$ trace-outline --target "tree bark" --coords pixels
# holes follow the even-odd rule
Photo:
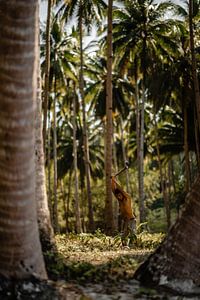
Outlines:
[[[35,126],[35,154],[36,176],[36,192],[37,214],[38,222],[40,235],[40,239],[42,246],[43,252],[52,250],[54,248],[53,231],[51,224],[50,214],[49,212],[47,196],[46,189],[46,181],[45,177],[44,158],[43,146],[42,127],[42,115],[41,86],[40,67],[39,56],[38,59],[38,80],[37,101],[36,105]]]
[[[184,126],[184,146],[185,164],[185,180],[186,178],[185,185],[185,191],[188,192],[189,192],[191,183],[191,176],[190,165],[189,154],[188,137],[188,121],[187,108],[185,103],[183,108]]]
[[[193,0],[189,0],[189,22],[190,40],[191,59],[192,61],[192,72],[194,88],[195,95],[196,111],[197,113],[198,127],[200,133],[200,100],[199,83],[197,73],[197,66],[195,52],[194,40],[193,21]]]
[[[107,234],[112,234],[114,229],[113,207],[112,198],[111,180],[112,164],[112,140],[113,134],[112,111],[112,57],[113,53],[112,48],[112,10],[113,0],[108,0],[108,22],[107,45],[107,69],[106,92],[106,137],[105,142],[106,146],[105,159],[105,163],[106,185],[106,191],[105,214],[105,222],[106,230]]]
[[[80,78],[79,82],[80,86],[80,92],[82,104],[83,124],[83,133],[84,153],[84,161],[85,165],[86,181],[87,194],[88,206],[88,211],[89,229],[92,233],[94,230],[94,221],[93,210],[92,199],[91,188],[90,177],[91,179],[90,170],[89,147],[88,144],[88,134],[86,118],[85,97],[84,92],[84,88],[83,67],[83,30],[82,26],[83,18],[82,14],[80,16],[79,26],[80,42]],[[82,13],[82,8],[83,4],[81,0],[80,3],[81,8],[80,11]]]
[[[37,33],[38,23],[38,4],[36,0],[24,1],[11,1],[0,1],[0,85],[0,238],[1,242],[0,253],[0,274],[8,278],[13,278],[20,279],[29,278],[34,275],[43,278],[47,278],[39,238],[39,234],[37,220],[35,194],[35,159],[34,150],[35,140],[34,121],[37,85],[37,65],[38,37]]]
[[[46,154],[46,133],[48,109],[49,99],[49,83],[50,63],[50,37],[51,23],[50,25],[51,19],[51,12],[52,0],[48,0],[47,14],[46,29],[46,43],[45,47],[46,51],[45,60],[45,77],[44,96],[44,101],[43,105],[44,107],[43,126],[43,141],[44,153],[44,157]]]
[[[159,170],[160,174],[160,178],[161,188],[163,196],[165,211],[166,215],[167,227],[169,230],[171,222],[170,217],[170,209],[167,192],[166,187],[166,182],[165,177],[163,173],[162,160],[161,162],[160,149],[159,144],[158,131],[156,119],[155,115],[154,117],[155,131],[156,144],[156,148],[158,160]]]
[[[145,94],[145,86],[143,81],[142,86],[142,99],[139,110],[140,112],[140,121],[139,130],[140,128],[139,135],[139,144],[140,142],[139,151],[138,164],[139,164],[138,168],[139,176],[139,203],[140,219],[140,223],[146,222],[145,221],[146,217],[145,216],[145,208],[144,203],[145,199],[144,190],[144,114]]]
[[[55,75],[54,82],[54,90],[53,109],[53,160],[54,170],[53,191],[54,195],[53,214],[53,218],[54,222],[53,222],[55,234],[59,232],[58,213],[58,207],[57,188],[57,130],[56,111],[56,99],[57,95],[56,90],[56,77]]]
[[[74,193],[75,209],[74,213],[75,215],[76,231],[77,233],[81,233],[82,231],[81,227],[80,210],[79,197],[78,193],[79,191],[77,167],[77,144],[76,135],[77,131],[76,120],[76,100],[74,95],[73,100],[73,156],[74,162],[73,160],[74,166]]]
[[[144,285],[159,286],[163,286],[185,294],[191,292],[195,292],[195,287],[199,286],[200,282],[200,254],[199,250],[200,246],[200,236],[199,232],[200,224],[200,193],[199,189],[200,183],[200,175],[187,195],[184,208],[181,215],[171,229],[165,239],[156,251],[139,267],[135,273],[134,278],[140,281]]]

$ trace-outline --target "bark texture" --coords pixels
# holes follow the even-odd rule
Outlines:
[[[107,70],[106,93],[106,135],[105,139],[106,143],[105,156],[105,162],[106,184],[106,195],[105,212],[105,216],[106,230],[107,234],[112,234],[114,229],[113,207],[112,198],[111,180],[112,162],[112,139],[113,135],[112,114],[112,10],[113,0],[108,0],[108,22],[107,45]]]
[[[163,286],[169,287],[172,289],[186,293],[192,292],[196,291],[196,286],[200,284],[200,233],[199,235],[200,227],[200,193],[199,189],[200,181],[200,176],[199,176],[188,194],[186,198],[186,203],[180,216],[169,232],[166,238],[156,251],[139,267],[134,276],[138,280],[144,285]]]
[[[35,142],[34,129],[34,100],[36,96],[37,82],[37,71],[36,53],[38,46],[38,37],[36,33],[36,25],[38,21],[38,4],[36,0],[32,0],[28,1],[24,0],[16,1],[8,0],[10,1],[0,1],[0,113],[0,245],[0,274],[9,278],[13,278],[22,279],[31,277],[33,274],[41,278],[46,278],[46,274],[42,255],[37,222],[35,195],[35,165],[34,146]]]

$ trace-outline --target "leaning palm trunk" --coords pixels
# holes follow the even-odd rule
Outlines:
[[[139,267],[134,276],[137,279],[144,285],[165,286],[183,293],[195,292],[195,286],[199,286],[200,282],[200,236],[199,232],[200,222],[200,193],[199,189],[200,183],[200,176],[199,176],[188,194],[186,198],[186,203],[181,215],[171,229],[163,242],[155,252]]]
[[[35,177],[34,148],[35,142],[34,125],[34,121],[37,81],[37,67],[36,54],[38,50],[38,4],[36,0],[22,1],[0,1],[0,38],[1,42],[0,49],[0,139],[0,236],[1,243],[0,250],[0,274],[6,277],[18,279],[29,278],[34,275],[42,278],[46,278],[46,274],[41,249],[37,220],[35,194]]]
[[[76,135],[77,131],[76,120],[76,100],[74,96],[73,98],[73,149],[74,167],[74,193],[75,209],[74,214],[75,212],[75,217],[76,231],[77,233],[81,233],[81,227],[80,210],[79,200],[78,191],[79,191],[78,182],[77,163],[77,144]]]
[[[106,93],[106,137],[105,141],[106,146],[105,157],[105,163],[106,185],[106,192],[105,215],[105,223],[106,231],[109,235],[113,233],[114,225],[113,211],[112,194],[111,183],[112,161],[112,138],[113,134],[112,115],[112,10],[113,0],[108,0],[108,23],[107,46],[107,70]]]
[[[89,156],[88,135],[87,125],[86,120],[86,114],[85,101],[84,90],[83,69],[83,43],[82,39],[83,31],[82,25],[83,27],[82,20],[82,8],[80,10],[81,12],[79,24],[80,42],[80,62],[81,60],[80,67],[80,91],[82,103],[83,123],[83,133],[84,153],[84,161],[85,165],[86,181],[87,192],[88,208],[88,213],[89,229],[90,231],[94,231],[94,218],[93,214],[92,197],[91,191],[90,174],[90,167],[89,162],[90,164]],[[81,8],[83,6],[82,1],[80,1],[80,4]]]

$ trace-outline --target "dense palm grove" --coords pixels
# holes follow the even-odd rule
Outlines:
[[[140,299],[157,298],[158,293],[148,289],[144,291],[139,285],[159,289],[166,300],[169,293],[189,296],[200,295],[200,261],[199,257],[200,237],[200,138],[199,45],[199,0],[190,0],[179,5],[172,2],[156,2],[148,0],[128,1],[81,0],[77,1],[47,0],[47,20],[39,25],[39,0],[0,1],[0,196],[0,292],[2,299],[67,299],[78,299],[91,294],[91,299],[129,299],[135,296]],[[121,233],[121,226],[123,220],[125,225]],[[112,198],[112,191],[117,199]],[[131,202],[134,208],[132,213]]]
[[[111,222],[112,230],[117,229],[117,206],[114,200],[111,206],[106,206],[107,192],[104,171],[108,162],[105,154],[107,140],[112,142],[112,174],[123,167],[127,159],[130,167],[128,172],[120,177],[123,187],[133,196],[134,206],[139,222],[147,222],[151,230],[165,230],[175,218],[183,201],[185,193],[189,190],[199,168],[199,133],[198,110],[198,90],[194,80],[198,78],[199,60],[199,1],[193,1],[192,14],[189,4],[185,2],[178,5],[171,2],[141,1],[118,1],[113,4],[112,37],[113,52],[112,67],[112,124],[111,137],[106,138],[107,125],[106,106],[107,50],[108,46],[107,33],[107,5],[102,1],[73,1],[69,3],[64,1],[48,2],[48,14],[46,23],[41,25],[41,63],[43,83],[44,131],[48,195],[51,216],[55,231],[70,232],[92,231],[97,228],[106,229],[105,223]],[[95,31],[95,35],[88,44],[88,34]],[[109,213],[109,217],[105,217],[105,206]]]

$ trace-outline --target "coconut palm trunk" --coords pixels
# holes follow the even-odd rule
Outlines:
[[[37,214],[38,222],[40,235],[40,239],[42,246],[43,251],[51,250],[54,245],[53,236],[53,229],[52,229],[50,216],[47,197],[46,188],[46,183],[44,163],[43,141],[42,132],[42,113],[41,90],[41,83],[40,70],[39,57],[38,60],[38,81],[37,100],[36,104],[35,125],[35,154],[36,176],[36,192]]]
[[[50,63],[50,42],[51,18],[51,14],[52,0],[48,0],[47,14],[46,29],[46,43],[45,47],[46,51],[45,60],[45,77],[44,96],[44,101],[43,106],[44,106],[43,125],[43,140],[44,152],[44,156],[46,153],[46,134],[47,128],[46,130],[47,124],[48,109],[49,97],[49,83]]]
[[[159,169],[160,175],[160,179],[161,187],[164,203],[166,217],[167,225],[168,230],[171,224],[170,210],[169,199],[167,194],[166,183],[165,175],[163,169],[160,152],[159,140],[158,133],[158,129],[156,120],[156,116],[154,115],[155,134],[156,144],[156,148],[158,160]]]
[[[185,163],[185,180],[186,178],[185,185],[185,191],[188,192],[189,192],[190,187],[191,183],[191,176],[190,165],[189,154],[188,137],[188,119],[186,103],[183,108],[184,126],[184,145]]]
[[[78,171],[77,164],[77,141],[76,136],[77,132],[76,119],[76,100],[74,95],[73,100],[73,146],[74,172],[74,190],[75,212],[74,210],[75,217],[76,231],[77,233],[81,233],[82,232],[81,225],[80,212],[79,197],[79,193],[78,176],[77,169]]]
[[[126,150],[124,142],[124,136],[123,121],[122,117],[120,117],[120,134],[121,136],[122,150],[124,165],[127,160]],[[127,191],[130,195],[131,194],[130,181],[128,169],[125,170],[126,180],[126,185]]]
[[[37,71],[38,31],[38,4],[36,0],[22,1],[0,1],[0,85],[0,178],[0,238],[1,242],[0,251],[0,274],[8,278],[29,278],[34,275],[42,278],[46,278],[46,273],[43,260],[39,238],[39,233],[37,221],[35,194],[35,156],[34,151],[35,139],[34,122],[37,82]]]
[[[56,116],[57,118],[56,109],[56,99],[57,95],[56,90],[56,76],[54,79],[54,89],[53,108],[53,159],[54,173],[54,177],[53,192],[54,196],[53,213],[54,225],[54,229],[55,233],[57,233],[59,232],[58,215],[58,206],[57,187],[57,123]]]
[[[145,95],[145,86],[143,81],[142,84],[142,97],[139,110],[140,116],[139,122],[140,120],[139,129],[139,141],[138,160],[138,174],[139,194],[139,203],[140,219],[140,223],[143,223],[145,220],[145,208],[144,203],[145,199],[144,190],[144,115]]]
[[[105,223],[106,231],[109,235],[113,233],[114,225],[113,211],[112,194],[111,183],[112,161],[112,146],[113,134],[112,111],[112,54],[112,10],[113,0],[108,0],[108,22],[107,45],[107,70],[106,93],[106,135],[105,142],[106,146],[105,157],[105,163],[106,185],[106,191],[105,214]]]
[[[194,291],[195,293],[195,287],[199,286],[200,282],[200,256],[199,252],[200,246],[200,236],[199,232],[200,222],[200,193],[199,189],[200,183],[200,175],[198,177],[186,198],[185,205],[181,215],[171,229],[163,242],[155,252],[139,267],[134,276],[138,280],[144,285],[164,286],[185,294]]]
[[[89,156],[88,135],[87,125],[86,118],[86,109],[85,105],[84,88],[83,66],[84,63],[83,60],[83,17],[82,13],[83,9],[83,4],[81,0],[80,2],[80,8],[81,6],[80,13],[79,27],[80,41],[80,71],[79,78],[80,76],[79,82],[80,88],[80,92],[82,104],[83,124],[83,133],[84,153],[84,160],[85,166],[87,195],[88,205],[88,213],[89,229],[90,231],[94,231],[94,223],[93,208],[92,201],[91,186],[90,163]]]
[[[193,0],[189,0],[189,22],[190,40],[191,59],[192,61],[192,72],[194,88],[195,95],[196,111],[198,123],[199,132],[200,130],[200,98],[199,83],[197,73],[197,66],[195,52],[194,40],[193,21]]]

